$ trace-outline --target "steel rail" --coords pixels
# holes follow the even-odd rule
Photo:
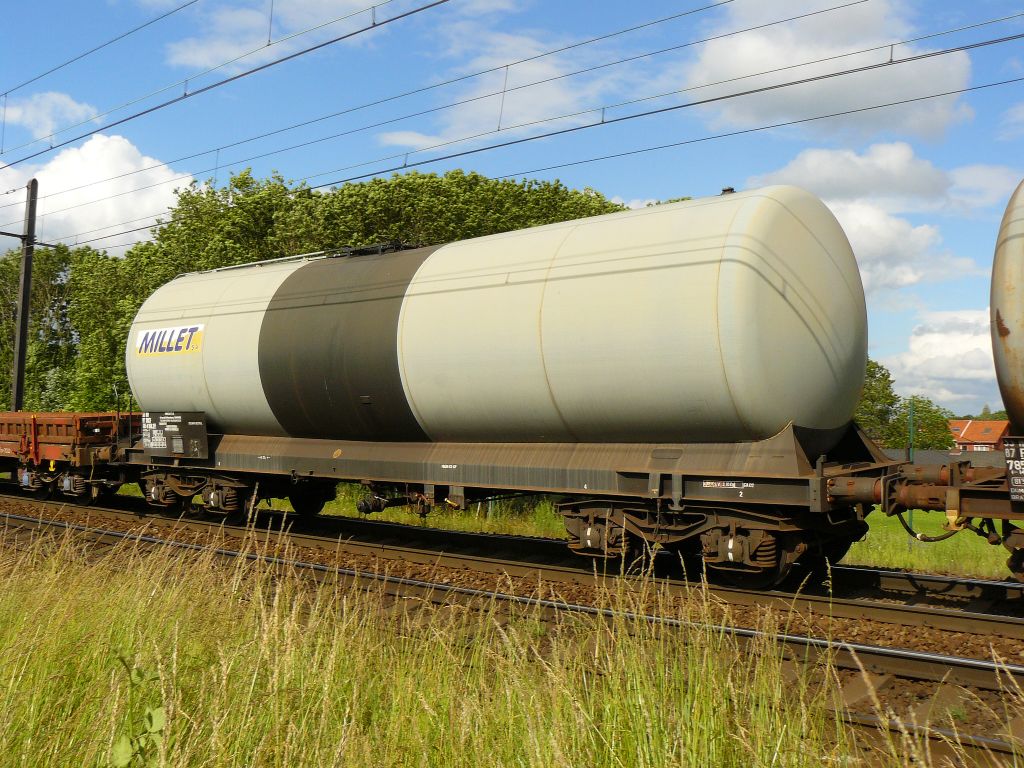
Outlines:
[[[1001,692],[1024,681],[1024,666],[795,635],[770,633],[745,628],[710,626],[696,621],[511,594],[285,558],[279,556],[162,538],[153,535],[93,527],[65,521],[0,512],[0,520],[10,523],[62,530],[90,537],[100,543],[130,542],[191,552],[209,553],[227,560],[243,559],[309,575],[319,583],[330,581],[364,588],[379,584],[388,596],[419,599],[437,605],[449,604],[454,597],[461,604],[484,609],[497,603],[537,611],[546,621],[560,615],[581,615],[611,621],[624,621],[681,630],[713,630],[736,640],[741,649],[768,638],[783,646],[792,659],[811,665],[824,660],[841,669],[890,675],[920,681],[936,682]],[[943,748],[959,749],[993,765],[1001,758],[1019,755],[1021,750],[1011,741],[965,734],[893,719],[887,719],[846,710],[838,712],[849,728],[923,736]]]
[[[878,568],[867,566],[838,564],[832,568],[833,577],[848,582],[858,582],[866,586],[881,590],[916,594],[921,596],[936,595],[994,602],[1017,600],[1024,598],[1024,583],[934,574]]]
[[[296,545],[415,563],[546,580],[558,583],[595,585],[600,577],[623,576],[620,570],[600,571],[595,563],[569,553],[564,542],[552,539],[458,532],[349,518],[321,516],[285,522],[282,514],[270,512],[266,525],[258,526],[277,533],[284,531]],[[754,590],[699,583],[712,598],[733,605],[751,607],[768,605],[812,617],[847,619],[927,628],[978,635],[1024,639],[1024,617],[975,610],[976,602],[965,608],[890,602],[864,597],[842,597],[826,593]],[[42,501],[11,494],[0,494],[19,501],[90,513],[100,512],[117,517],[157,513],[154,519],[202,530],[248,530],[243,526],[225,526],[224,523],[164,516],[138,498],[139,508],[130,511],[104,506],[84,506],[66,502]],[[653,581],[676,596],[684,596],[698,586],[695,582],[658,578]],[[966,589],[997,583],[960,579],[959,584]],[[942,584],[942,577],[918,577],[918,583]],[[863,579],[867,569],[851,569]],[[833,569],[833,582],[841,570]]]

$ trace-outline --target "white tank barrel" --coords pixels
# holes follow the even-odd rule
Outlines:
[[[1024,185],[1022,181],[1008,203],[997,239],[993,264],[990,303],[992,346],[997,379],[1005,408],[1017,434],[1024,428],[1024,294]]]
[[[213,425],[224,432],[367,440],[598,442],[729,442],[768,438],[789,424],[821,430],[841,429],[850,419],[863,384],[868,339],[864,295],[854,255],[840,225],[822,201],[795,187],[780,186],[589,218],[394,254],[296,260],[181,276],[157,291],[143,305],[132,328],[126,353],[132,389],[143,410],[206,410]]]

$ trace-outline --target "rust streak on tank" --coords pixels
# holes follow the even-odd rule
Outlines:
[[[1010,330],[1005,323],[999,310],[997,308],[996,313],[996,326],[998,335],[1004,338],[1010,334]]]

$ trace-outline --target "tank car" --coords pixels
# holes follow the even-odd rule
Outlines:
[[[159,288],[141,307],[130,331],[125,360],[134,395],[144,412],[143,441],[129,452],[153,503],[172,506],[200,494],[208,508],[234,513],[261,497],[288,496],[298,511],[318,512],[338,481],[357,481],[367,488],[365,512],[406,503],[425,511],[439,504],[458,506],[505,494],[554,494],[576,552],[614,558],[648,545],[701,557],[708,568],[769,584],[782,578],[796,562],[839,556],[865,531],[865,505],[829,496],[829,483],[850,477],[877,481],[896,467],[850,421],[864,378],[867,339],[864,294],[853,252],[840,225],[822,201],[796,187],[778,186],[521,230],[441,246],[384,252],[323,253],[184,275]]]

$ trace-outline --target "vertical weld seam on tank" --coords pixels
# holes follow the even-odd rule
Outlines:
[[[566,227],[566,232],[558,246],[554,250],[550,260],[542,283],[537,322],[538,342],[538,349],[540,353],[540,360],[546,388],[554,410],[566,434],[574,441],[579,441],[578,436],[566,420],[551,385],[544,346],[543,329],[543,317],[548,285],[551,278],[551,272],[555,265],[561,250],[570,236],[579,229],[579,224]]]
[[[425,270],[429,262],[443,252],[448,244],[435,247],[434,251],[427,256],[413,273],[407,284],[402,298],[395,330],[396,347],[395,351],[401,387],[407,404],[413,417],[428,440],[436,442],[436,437],[430,432],[410,386],[406,368],[406,362],[404,352],[404,327],[406,320],[408,303],[410,299],[410,293],[421,272]]]
[[[720,254],[716,267],[716,280],[714,305],[714,325],[718,349],[718,360],[726,386],[725,390],[738,421],[747,432],[749,436],[753,431],[740,411],[737,405],[730,380],[725,358],[721,332],[721,289],[722,267],[726,257],[726,252],[731,247],[731,239],[735,222],[740,213],[748,204],[749,196],[737,204],[724,233]],[[731,198],[728,202],[736,203]]]
[[[832,324],[827,322],[828,318],[827,310],[818,300],[813,291],[807,290],[806,281],[781,257],[773,267],[782,280],[789,285],[800,285],[804,290],[797,294],[807,307],[809,312],[823,332],[832,350],[831,356],[821,347],[826,360],[837,382],[841,381],[842,373],[835,370],[834,362],[842,359],[839,341],[835,336]],[[862,316],[866,317],[866,304],[862,284],[859,290],[850,283],[845,272],[837,262],[832,252],[822,241],[815,230],[807,225],[806,221],[782,201],[777,198],[766,198],[786,211],[819,247],[843,282],[851,299],[862,310]],[[779,270],[778,265],[785,267],[791,277],[787,279]],[[845,232],[837,221],[837,227],[852,250]],[[828,207],[819,202],[834,220],[834,215]],[[822,347],[820,339],[812,331],[812,335]],[[805,320],[805,325],[811,330],[809,323]],[[797,313],[803,320],[803,315]]]

